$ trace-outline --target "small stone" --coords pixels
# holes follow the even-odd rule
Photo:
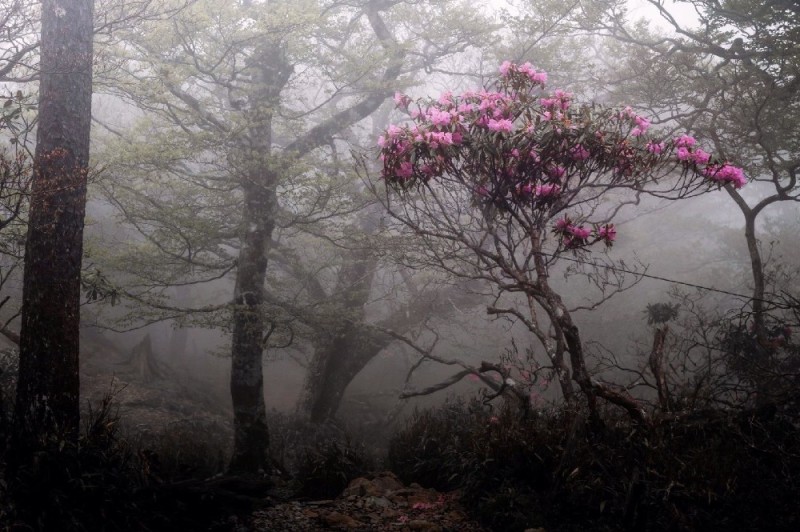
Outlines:
[[[442,530],[441,526],[431,522],[423,520],[412,520],[407,523],[407,525],[410,530],[426,532],[441,532]]]
[[[327,514],[323,517],[324,522],[329,526],[347,529],[357,528],[363,526],[360,522],[347,515],[335,511]]]

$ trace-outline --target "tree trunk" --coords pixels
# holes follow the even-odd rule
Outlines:
[[[264,301],[264,285],[266,277],[268,247],[275,224],[269,213],[274,213],[276,209],[275,189],[254,185],[245,188],[245,206],[243,220],[245,230],[240,249],[234,298],[232,345],[232,364],[230,385],[234,415],[234,449],[230,467],[231,472],[246,473],[265,469],[268,462],[269,437],[266,419],[263,385],[263,338],[266,322],[262,309]],[[268,184],[270,178],[263,181]]]
[[[229,470],[233,473],[252,473],[266,469],[269,461],[269,438],[263,389],[263,365],[264,337],[266,321],[263,313],[264,293],[269,247],[275,226],[275,218],[278,208],[276,191],[278,175],[274,167],[278,165],[271,155],[272,123],[273,114],[280,101],[280,95],[292,71],[281,46],[267,39],[249,61],[254,83],[253,92],[249,95],[250,123],[246,133],[240,140],[239,152],[232,157],[244,192],[244,205],[241,226],[240,247],[233,302],[232,361],[230,385],[234,415],[234,448]]]
[[[23,442],[34,441],[57,435],[76,440],[79,432],[79,322],[80,278],[91,117],[92,76],[93,0],[73,0],[66,2],[43,0],[38,123],[33,185],[26,245],[20,342],[20,365],[16,407],[17,428]]]
[[[345,391],[351,382],[375,356],[388,346],[393,339],[387,335],[379,337],[369,332],[360,331],[358,327],[350,327],[327,342],[316,346],[314,358],[314,364],[308,373],[304,387],[304,397],[301,405],[302,411],[312,423],[323,423],[333,418],[339,409]]]

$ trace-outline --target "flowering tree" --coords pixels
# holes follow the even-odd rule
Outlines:
[[[496,288],[496,304],[488,309],[489,314],[510,316],[524,323],[540,344],[568,402],[577,400],[574,381],[586,397],[591,414],[597,415],[597,396],[622,406],[638,421],[646,416],[637,403],[625,393],[591,379],[586,364],[582,340],[569,308],[552,285],[550,270],[566,253],[581,261],[595,245],[611,246],[618,235],[612,219],[626,202],[614,192],[624,190],[677,199],[727,185],[739,188],[747,182],[740,168],[713,158],[688,135],[662,140],[648,134],[649,121],[629,108],[616,110],[590,105],[575,105],[570,95],[562,91],[544,92],[547,75],[528,64],[520,65],[504,62],[492,88],[456,95],[446,92],[434,101],[413,102],[401,93],[394,98],[398,106],[409,111],[410,124],[391,125],[378,140],[383,163],[382,178],[387,187],[381,196],[392,218],[421,237],[423,261],[456,274],[486,280]],[[513,294],[524,295],[525,304],[507,304]]]

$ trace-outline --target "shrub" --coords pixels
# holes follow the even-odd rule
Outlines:
[[[474,515],[493,530],[512,531],[541,526],[550,531],[585,530],[589,523],[593,530],[702,530],[722,528],[729,530],[797,530],[800,518],[794,508],[800,492],[800,411],[793,402],[754,411],[706,411],[661,418],[651,427],[636,426],[628,419],[605,412],[603,426],[590,428],[583,421],[585,414],[553,409],[524,418],[510,408],[492,413],[479,402],[450,401],[441,409],[417,412],[391,442],[388,464],[405,482],[416,482],[439,489],[461,488],[464,502]]]

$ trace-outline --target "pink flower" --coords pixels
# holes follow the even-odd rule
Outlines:
[[[514,65],[509,61],[507,60],[503,62],[499,68],[500,73],[504,77],[508,77],[509,73],[512,69]]]
[[[638,128],[639,128],[644,132],[645,132],[649,129],[650,125],[651,125],[649,120],[645,118],[640,116],[635,116],[634,120]]]
[[[664,148],[664,144],[653,141],[650,141],[646,146],[647,151],[654,154],[658,155],[662,153]]]
[[[547,172],[549,176],[553,179],[559,179],[563,178],[566,172],[565,167],[558,165],[560,166],[555,166],[548,168]]]
[[[389,139],[394,139],[398,137],[403,133],[403,129],[393,124],[392,124],[388,126],[387,131],[387,135]]]
[[[737,189],[742,188],[747,182],[742,169],[731,165],[727,162],[722,165],[709,165],[704,171],[705,176],[714,181],[725,183],[731,183]]]
[[[689,150],[685,147],[679,147],[676,151],[676,155],[679,161],[685,161],[689,160],[691,155]]]
[[[696,149],[692,155],[692,159],[695,163],[700,164],[707,164],[710,159],[710,154],[701,149]]]
[[[394,100],[396,107],[400,108],[407,109],[411,102],[411,98],[406,95],[399,92],[394,93]]]
[[[427,116],[431,123],[437,126],[442,126],[449,125],[451,121],[452,117],[451,113],[434,108],[428,110]]]
[[[583,145],[579,144],[570,150],[570,154],[573,159],[578,161],[582,161],[587,159],[591,156],[589,152]]]
[[[414,171],[412,163],[408,161],[405,161],[400,164],[400,167],[396,171],[396,176],[403,179],[410,179],[413,175]]]
[[[439,103],[443,105],[452,105],[452,92],[450,91],[444,91],[440,96],[438,100]]]
[[[597,231],[598,237],[606,242],[607,245],[610,245],[616,238],[617,232],[615,228],[614,224],[606,224],[599,227]]]
[[[513,128],[513,124],[510,120],[504,119],[498,120],[492,119],[488,119],[487,127],[492,131],[499,132],[511,132]]]
[[[696,143],[696,139],[693,137],[685,134],[675,139],[675,147],[683,147],[688,148],[694,146]]]
[[[561,90],[555,90],[555,97],[558,101],[558,105],[562,111],[566,111],[570,105],[570,101],[572,97],[572,94],[566,92]]]
[[[499,424],[500,421],[498,417],[496,416],[491,416],[489,419],[489,423],[495,425]]]
[[[576,239],[585,240],[589,238],[591,231],[583,226],[577,226],[573,225],[568,228],[568,230]]]
[[[560,186],[553,184],[544,184],[542,185],[537,185],[534,192],[535,196],[542,198],[547,198],[555,196],[559,194],[561,190]]]
[[[537,72],[533,66],[528,62],[518,67],[519,72],[525,74],[534,84],[543,85],[547,82],[547,74],[544,72]]]
[[[435,149],[437,148],[439,144],[444,145],[453,145],[453,137],[452,133],[448,132],[443,132],[433,131],[426,133],[426,140],[430,143],[432,148]]]
[[[567,216],[563,216],[565,217],[557,220],[554,226],[554,230],[559,233],[565,232],[572,224],[571,220]]]

